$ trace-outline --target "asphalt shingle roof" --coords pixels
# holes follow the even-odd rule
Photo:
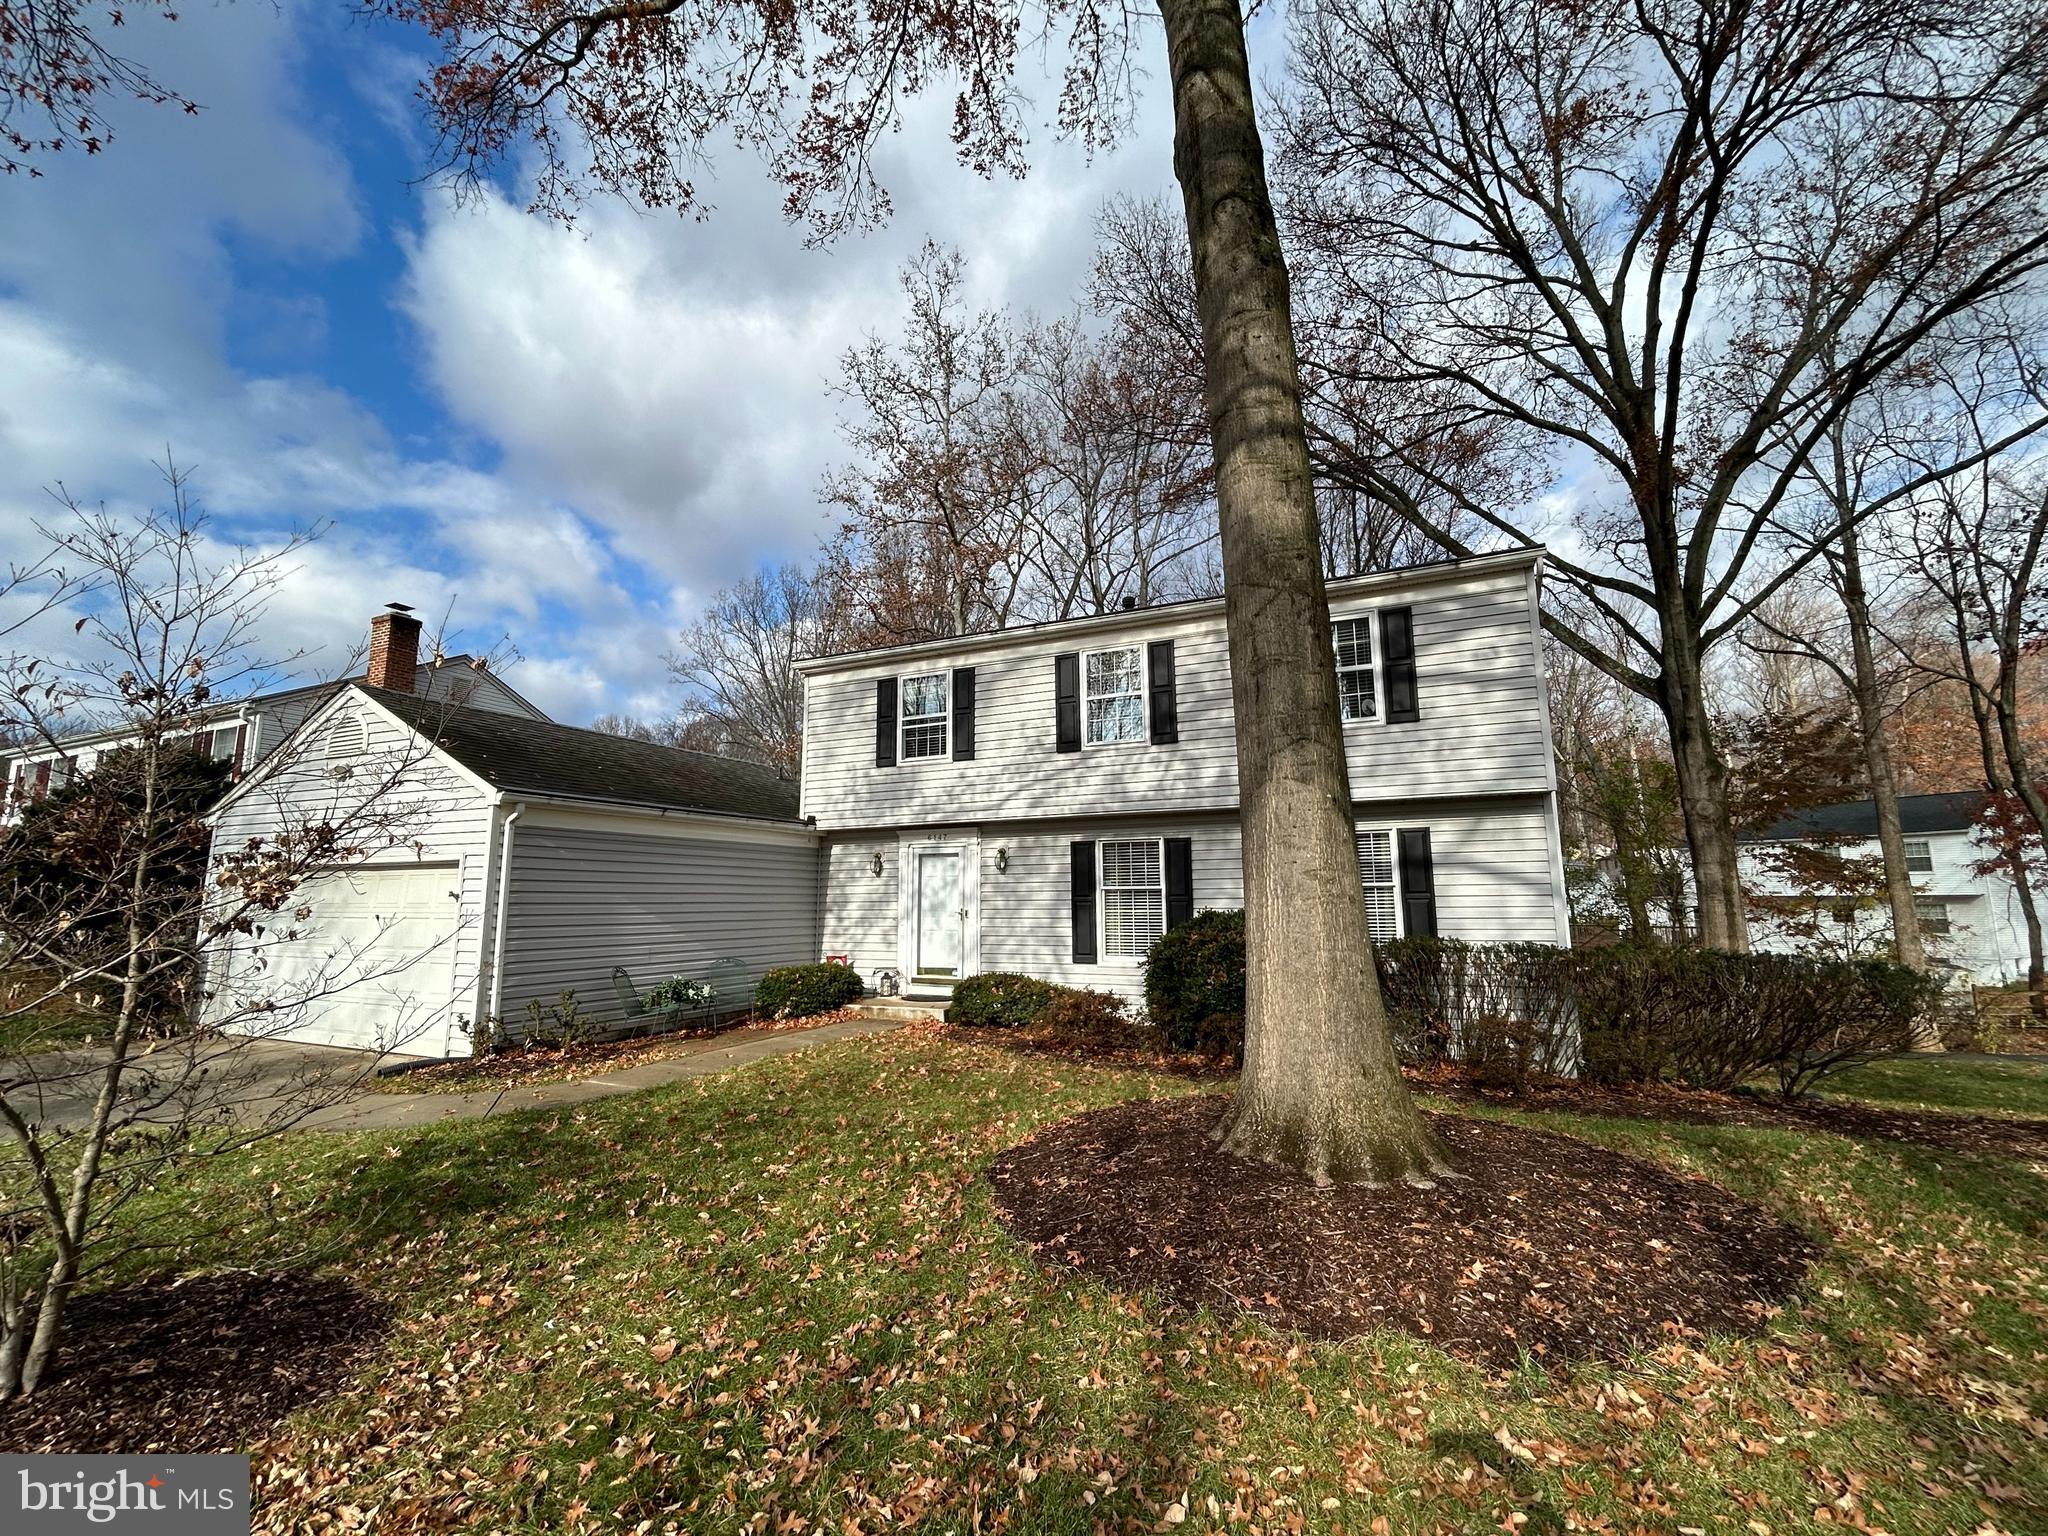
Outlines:
[[[615,803],[792,822],[798,821],[799,786],[765,765],[657,744],[365,686],[363,692],[389,709],[464,766],[499,789]]]
[[[1742,837],[1745,842],[1780,842],[1813,839],[1875,839],[1878,833],[1874,801],[1863,800],[1796,811],[1765,829]],[[1899,796],[1899,810],[1903,833],[1910,835],[1967,830],[1974,824],[1986,798],[1980,790]]]

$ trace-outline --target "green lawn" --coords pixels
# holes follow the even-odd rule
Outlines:
[[[1895,1107],[2048,1117],[2048,1062],[1958,1061],[1939,1054],[1889,1059],[1862,1065],[1825,1080],[1821,1091],[1828,1096],[1853,1098]]]
[[[137,1222],[182,1214],[208,1229],[199,1262],[257,1264],[314,1259],[388,1296],[397,1313],[384,1355],[346,1395],[301,1411],[257,1451],[259,1527],[378,1530],[743,1532],[1168,1530],[1396,1530],[1807,1530],[1817,1517],[1902,1532],[2044,1530],[2048,1464],[2048,1193],[2039,1168],[1793,1132],[1536,1117],[1538,1121],[1715,1179],[1810,1227],[1829,1248],[1807,1303],[1763,1339],[1651,1350],[1622,1368],[1528,1369],[1495,1380],[1404,1334],[1307,1347],[1251,1324],[1167,1315],[1144,1300],[1039,1270],[992,1219],[981,1173],[991,1156],[1050,1119],[1130,1097],[1193,1091],[1165,1078],[1012,1056],[922,1028],[818,1049],[732,1074],[568,1111],[438,1127],[402,1138],[294,1136],[159,1195]]]
[[[106,1034],[106,1022],[96,1016],[75,1011],[51,1013],[24,1013],[0,1018],[0,1056],[54,1050],[86,1038]]]

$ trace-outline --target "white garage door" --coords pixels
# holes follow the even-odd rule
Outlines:
[[[279,1010],[273,1017],[250,1016],[247,1031],[277,1039],[437,1057],[449,1051],[449,1026],[457,1013],[454,995],[455,955],[460,909],[457,865],[394,869],[361,869],[317,878],[303,886],[297,902],[311,908],[310,918],[295,925],[298,937],[245,944],[231,963],[233,1006],[246,1008],[252,999],[266,999]]]

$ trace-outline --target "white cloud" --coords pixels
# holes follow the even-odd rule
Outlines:
[[[196,119],[133,106],[109,155],[69,162],[48,180],[0,187],[0,559],[25,550],[52,483],[129,510],[163,499],[151,460],[173,450],[228,535],[268,542],[293,525],[332,523],[278,592],[264,638],[274,652],[311,650],[313,671],[331,671],[358,646],[369,614],[394,598],[453,619],[480,649],[509,632],[524,655],[513,684],[570,721],[613,707],[659,714],[671,698],[661,655],[709,594],[760,564],[809,552],[827,519],[815,500],[819,475],[843,453],[827,388],[841,351],[868,329],[891,331],[901,311],[894,270],[927,234],[963,248],[977,303],[1064,309],[1086,281],[1092,211],[1110,189],[1166,185],[1165,136],[1141,132],[1124,153],[1090,164],[1071,146],[1042,145],[1032,179],[983,181],[954,164],[942,95],[914,105],[879,161],[898,211],[888,228],[817,251],[779,215],[779,191],[743,156],[707,181],[714,212],[698,224],[597,203],[571,233],[491,196],[464,210],[428,193],[413,231],[371,228],[344,149],[351,131],[416,130],[405,88],[414,60],[385,33],[359,34],[292,0],[280,6],[198,8],[174,24],[134,17],[129,49],[207,105]],[[403,246],[391,324],[410,326],[424,380],[467,436],[439,441],[440,422],[397,419],[307,369],[331,323],[318,287],[321,258],[375,255],[389,236]],[[366,105],[363,121],[335,124],[296,90],[308,69],[343,70]],[[250,252],[304,275],[299,293],[240,287]],[[230,321],[244,351],[229,359]]]

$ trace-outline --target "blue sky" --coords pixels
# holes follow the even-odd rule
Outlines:
[[[122,110],[110,152],[0,183],[0,559],[29,553],[53,483],[120,510],[162,500],[153,460],[175,453],[224,537],[263,544],[293,525],[329,524],[266,615],[272,653],[307,651],[315,674],[342,664],[383,602],[405,600],[435,618],[452,603],[457,636],[482,648],[508,635],[521,653],[512,680],[561,720],[674,707],[661,655],[710,594],[759,565],[810,552],[826,522],[814,495],[820,473],[843,456],[827,386],[844,347],[897,319],[894,268],[928,235],[962,247],[979,302],[1063,310],[1086,281],[1093,210],[1113,191],[1171,191],[1164,103],[1145,103],[1131,144],[1094,162],[1046,137],[1029,181],[984,183],[951,162],[944,98],[919,104],[881,162],[897,211],[887,230],[814,251],[779,216],[776,190],[748,163],[718,166],[710,220],[696,223],[600,203],[573,233],[524,213],[516,166],[498,189],[466,207],[418,180],[429,156],[410,96],[423,62],[413,37],[334,7],[291,0],[194,8],[173,24],[138,16],[127,49],[206,107],[196,119],[138,105]]]

